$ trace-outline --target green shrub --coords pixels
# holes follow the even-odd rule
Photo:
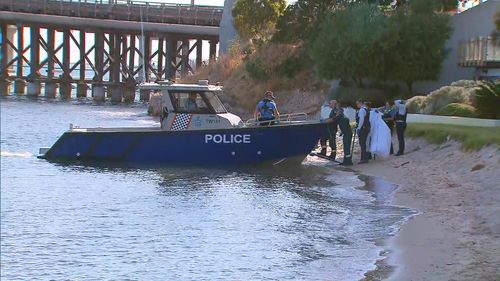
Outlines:
[[[467,104],[455,103],[451,103],[447,105],[438,110],[435,114],[437,115],[448,116],[469,117],[475,117],[476,115],[476,110],[477,109],[472,106]]]
[[[356,100],[361,99],[372,102],[372,107],[379,107],[384,105],[388,98],[386,92],[377,89],[369,88],[363,88],[351,86],[341,86],[337,91],[333,93],[332,98],[337,99],[342,105],[354,107]]]
[[[428,100],[425,110],[430,113],[434,114],[440,109],[447,105],[452,103],[471,104],[471,98],[475,90],[474,88],[469,88],[450,86],[445,86],[438,90],[433,92],[427,96]]]
[[[474,88],[478,87],[478,84],[479,82],[475,80],[459,80],[451,83],[450,86],[460,87],[467,88]]]
[[[423,113],[423,110],[426,106],[427,102],[427,98],[424,96],[415,96],[407,101],[406,105],[408,113]]]
[[[480,89],[476,91],[474,104],[478,111],[478,115],[482,118],[493,119],[500,119],[500,83],[484,82],[480,85]]]
[[[426,96],[416,96],[408,100],[407,105],[410,113],[431,114],[436,114],[437,111],[449,104],[454,103],[473,105],[475,98],[475,93],[481,84],[482,83],[474,81],[460,80],[462,81],[453,82],[451,86],[445,86],[432,92]]]
[[[260,80],[265,81],[268,79],[268,73],[264,66],[264,64],[261,60],[257,58],[257,59],[247,61],[245,64],[245,68],[248,73],[249,73],[250,77],[256,80]]]
[[[274,71],[280,76],[290,78],[292,78],[306,67],[307,67],[307,56],[306,58],[304,54],[299,56],[294,56],[290,57],[285,60],[280,64],[276,66]]]

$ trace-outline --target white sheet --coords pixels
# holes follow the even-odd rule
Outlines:
[[[379,157],[384,158],[388,157],[390,153],[391,139],[391,135],[390,130],[386,123],[383,121],[381,113],[375,110],[370,110],[370,123],[371,125],[369,141],[371,142],[367,146],[369,151]]]

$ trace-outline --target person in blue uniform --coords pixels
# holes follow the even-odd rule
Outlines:
[[[398,147],[398,151],[395,156],[400,156],[404,154],[405,146],[404,132],[406,128],[407,124],[406,122],[407,116],[405,101],[399,100],[397,100],[393,103],[395,104],[396,112],[394,118],[395,127],[399,145]]]
[[[274,125],[276,120],[279,116],[279,112],[278,112],[276,104],[274,100],[275,98],[272,91],[266,91],[264,99],[258,102],[254,115],[255,119],[258,121],[261,126],[265,126]]]

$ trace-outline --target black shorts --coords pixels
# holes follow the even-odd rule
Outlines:
[[[276,124],[275,117],[267,118],[259,117],[258,119],[260,127],[261,126],[267,126],[274,125]]]

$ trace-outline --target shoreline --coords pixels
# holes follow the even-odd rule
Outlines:
[[[389,243],[390,239],[396,235],[402,227],[406,223],[415,216],[419,214],[417,211],[405,206],[394,204],[394,196],[399,186],[379,176],[362,174],[356,171],[354,171],[359,179],[364,182],[364,186],[358,187],[356,188],[358,189],[370,191],[373,198],[381,204],[406,209],[408,209],[409,213],[397,223],[397,227],[395,231],[388,234],[388,236],[379,238],[373,241],[375,245],[380,248],[379,257],[374,263],[375,268],[366,272],[361,280],[362,281],[376,281],[388,279],[397,269],[396,265],[388,263],[388,259],[393,251],[393,247]]]
[[[389,202],[395,205],[408,207],[419,212],[402,224],[398,232],[384,241],[382,246],[385,250],[381,254],[381,258],[377,261],[375,270],[367,272],[362,280],[494,280],[500,278],[500,217],[497,213],[500,209],[500,188],[497,183],[500,182],[500,150],[496,147],[490,146],[476,152],[461,152],[459,143],[449,142],[439,145],[430,144],[418,139],[407,139],[407,153],[403,156],[378,159],[367,164],[351,166],[352,170],[366,176],[380,178],[397,186]]]

